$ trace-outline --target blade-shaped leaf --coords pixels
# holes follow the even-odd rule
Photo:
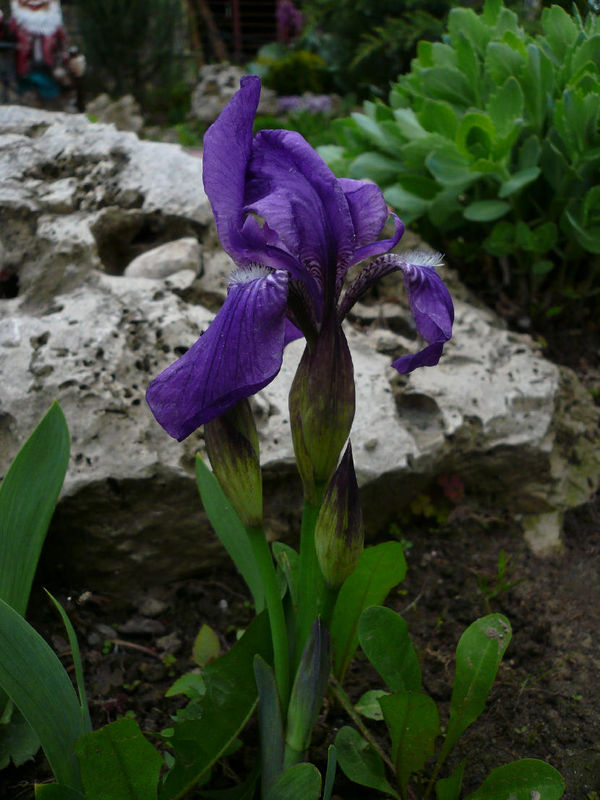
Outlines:
[[[264,593],[260,573],[247,534],[241,521],[220,486],[216,478],[199,455],[196,459],[196,479],[203,505],[215,532],[248,586],[253,597],[255,608],[258,614],[264,607]]]
[[[123,718],[98,730],[84,735],[74,746],[80,765],[86,800],[156,800],[159,777],[163,761],[159,753],[146,739],[135,721],[128,718]]]
[[[351,780],[359,784],[391,795],[397,798],[399,797],[385,777],[385,766],[380,756],[368,742],[354,729],[348,726],[343,726],[338,732],[335,741],[337,760],[344,774]]]
[[[494,769],[479,788],[475,792],[468,795],[464,800],[496,800],[501,797],[509,797],[513,800],[530,800],[535,797],[541,800],[557,800],[563,795],[565,788],[564,782],[559,772],[547,763],[537,759],[522,759]]]
[[[64,480],[69,458],[70,442],[67,425],[60,406],[55,402],[32,433],[19,452],[0,485],[0,597],[24,616],[42,545]]]
[[[402,692],[383,697],[380,701],[385,721],[392,739],[392,758],[396,767],[397,777],[402,797],[406,797],[408,783],[411,775],[422,770],[427,760],[434,752],[435,740],[440,733],[439,715],[435,702],[427,695],[415,692]]]
[[[418,659],[408,633],[408,625],[402,617],[391,609],[380,606],[372,606],[363,612],[359,621],[358,636],[361,647],[369,660],[392,691],[421,691],[421,671]]]
[[[337,762],[336,750],[334,745],[330,745],[328,749],[328,753],[326,773],[322,800],[331,800],[335,778]]]
[[[321,776],[318,770],[314,765],[307,763],[299,763],[289,768],[280,775],[267,796],[267,800],[319,800],[321,793]]]
[[[86,694],[82,662],[77,637],[75,631],[69,618],[62,606],[48,591],[48,595],[58,611],[66,630],[73,659],[78,693],[83,724],[86,730],[91,730],[92,728]]]
[[[72,789],[81,789],[79,769],[74,751],[74,742],[89,730],[82,716],[79,702],[68,675],[55,653],[44,640],[24,619],[21,615],[5,602],[0,599],[0,685],[7,693],[37,734],[57,781]]]
[[[284,740],[283,725],[278,690],[273,670],[258,654],[254,660],[254,672],[259,695],[258,706],[259,725],[261,748],[263,796],[267,796],[270,789],[283,770]]]
[[[463,760],[449,777],[440,779],[436,782],[435,786],[436,796],[437,800],[459,800],[461,792],[464,771],[467,760]]]
[[[203,673],[205,692],[197,701],[200,707],[202,716],[197,719],[185,720],[173,725],[173,734],[167,741],[177,754],[175,764],[166,777],[159,793],[160,800],[168,800],[181,797],[189,790],[224,752],[245,725],[253,712],[257,701],[257,691],[253,668],[254,658],[257,653],[268,662],[272,657],[271,639],[267,613],[263,611],[250,625],[241,639],[223,656],[207,665]]]
[[[443,749],[444,754],[448,753],[468,726],[478,718],[484,709],[487,697],[495,679],[499,665],[511,638],[511,625],[504,615],[492,614],[477,620],[464,632],[459,641],[456,653],[456,670],[450,706],[450,714],[447,733]]]
[[[365,608],[382,603],[390,590],[404,579],[406,572],[406,563],[402,547],[399,542],[386,542],[365,549],[355,570],[342,585],[335,607],[331,627],[331,634],[333,653],[333,670],[337,679],[341,682],[358,644],[358,625],[360,616]]]

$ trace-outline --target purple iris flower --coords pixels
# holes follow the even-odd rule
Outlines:
[[[436,364],[451,333],[454,311],[449,292],[435,270],[439,257],[418,252],[389,255],[405,229],[395,214],[391,214],[396,228],[391,238],[378,239],[390,214],[380,189],[369,182],[336,178],[313,148],[296,132],[284,130],[263,130],[253,137],[253,123],[260,95],[260,79],[252,75],[241,80],[241,87],[206,134],[204,141],[203,174],[205,191],[212,205],[220,241],[238,267],[231,275],[227,298],[209,328],[183,356],[164,370],[147,388],[147,401],[157,420],[171,436],[181,441],[201,425],[217,417],[271,382],[280,370],[285,345],[303,335],[311,345],[334,317],[338,326],[353,305],[379,277],[401,269],[417,329],[428,345],[420,352],[398,358],[392,365],[401,373]],[[350,267],[368,258],[373,258],[342,295],[344,279]]]

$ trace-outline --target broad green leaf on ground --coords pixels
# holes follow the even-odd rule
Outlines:
[[[221,647],[218,636],[214,630],[204,622],[196,636],[193,644],[192,653],[195,663],[201,667],[205,666],[220,655]]]
[[[85,735],[76,742],[75,751],[79,761],[86,800],[156,800],[159,778],[163,760],[159,753],[146,739],[135,721],[128,718],[123,718],[100,729]]]
[[[380,689],[369,690],[362,695],[356,703],[354,707],[356,711],[364,717],[378,721],[383,721],[383,715],[379,701],[380,698],[387,696],[390,693]]]
[[[358,625],[360,616],[366,607],[382,603],[390,590],[404,579],[406,572],[406,563],[402,547],[399,542],[387,542],[365,549],[355,570],[347,579],[340,590],[334,611],[331,627],[331,637],[333,653],[333,672],[337,679],[341,682],[358,644]]]
[[[559,800],[563,795],[565,788],[564,780],[558,771],[550,765],[540,760],[534,759],[523,759],[500,767],[492,771],[481,786],[475,792],[468,795],[464,800],[498,800],[498,798],[510,798],[510,800],[531,800],[535,798],[542,800]]]
[[[318,770],[314,765],[307,763],[300,763],[290,767],[282,773],[272,787],[266,800],[319,800],[321,793],[321,776]]]
[[[477,222],[485,222],[497,220],[511,210],[511,205],[506,200],[486,200],[474,201],[464,208],[463,214],[466,219]]]
[[[371,663],[392,691],[421,691],[421,669],[408,632],[408,625],[402,617],[391,609],[380,606],[373,606],[364,610],[359,620],[358,637],[362,649]]]
[[[79,768],[74,751],[74,742],[90,730],[82,716],[80,704],[67,673],[55,653],[44,640],[24,619],[21,615],[5,602],[0,599],[0,685],[10,697],[37,734],[57,781],[72,789],[81,790]]]
[[[460,638],[456,653],[456,670],[450,706],[450,713],[446,737],[443,748],[444,758],[468,726],[478,718],[484,709],[488,694],[493,684],[502,658],[511,638],[511,625],[504,615],[492,614],[477,620],[469,626]]]
[[[0,724],[0,769],[4,769],[12,761],[17,767],[34,757],[40,747],[40,739],[24,718],[18,709],[12,709],[12,713],[6,715],[11,717],[8,722]],[[11,706],[12,702],[8,701]]]
[[[243,525],[228,499],[221,488],[216,478],[199,455],[196,459],[196,479],[203,505],[215,532],[248,586],[253,597],[255,608],[258,614],[264,607],[264,593],[259,570],[246,532]]]
[[[385,721],[392,740],[392,756],[396,769],[397,777],[402,797],[406,797],[408,783],[412,774],[422,770],[427,760],[434,752],[435,741],[440,732],[439,716],[436,704],[428,695],[417,692],[394,693],[380,700]]]
[[[385,768],[383,760],[370,744],[353,728],[346,726],[340,729],[335,740],[335,744],[338,763],[346,776],[351,780],[363,786],[391,795],[395,798],[399,797],[385,777]]]
[[[245,725],[253,712],[257,701],[257,691],[253,667],[255,655],[259,655],[268,663],[272,657],[271,640],[267,613],[263,611],[250,625],[240,640],[224,655],[207,665],[203,672],[205,692],[197,701],[201,716],[196,719],[188,719],[174,724],[172,734],[166,741],[175,750],[176,759],[159,792],[160,800],[169,800],[182,797],[223,754]]]

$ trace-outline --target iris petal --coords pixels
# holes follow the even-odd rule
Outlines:
[[[454,318],[454,308],[450,294],[434,267],[405,262],[400,265],[408,295],[409,303],[419,333],[428,343],[428,347],[415,354],[402,356],[391,365],[401,373],[407,373],[421,366],[432,366],[437,364],[442,353],[444,343],[449,340],[452,334],[452,325]]]
[[[305,264],[320,272],[322,285],[334,277],[337,264],[348,262],[354,250],[354,228],[348,202],[340,184],[326,164],[307,142],[296,132],[281,130],[260,131],[256,138],[249,167],[245,209],[262,217],[279,235],[289,251]]]
[[[148,387],[146,399],[156,419],[168,433],[180,442],[201,425],[222,414],[240,400],[257,392],[273,379],[281,367],[286,331],[287,286],[288,276],[286,272],[278,271],[244,282],[239,280],[232,285],[224,304],[207,330],[185,354],[160,374]]]

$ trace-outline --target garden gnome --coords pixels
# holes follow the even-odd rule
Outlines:
[[[11,0],[11,9],[12,15],[9,25],[9,30],[16,42],[17,52],[17,72],[20,94],[32,90],[43,100],[56,100],[66,88],[72,88],[85,71],[85,59],[74,48],[69,48],[59,0]]]

